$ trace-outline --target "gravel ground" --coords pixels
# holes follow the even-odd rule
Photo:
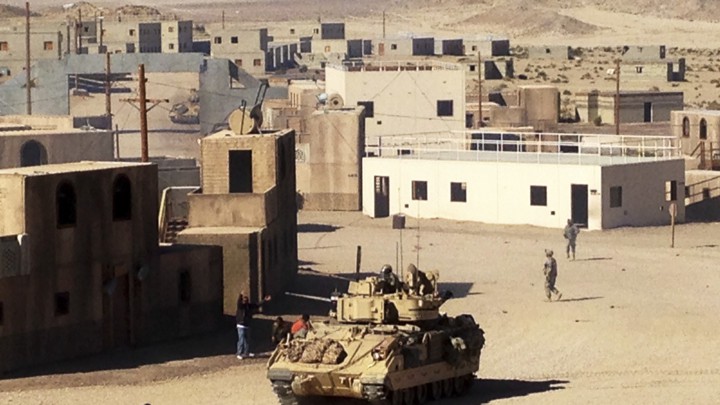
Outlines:
[[[437,404],[518,403],[539,404],[582,403],[720,403],[720,347],[714,340],[720,325],[717,315],[720,305],[720,274],[715,265],[720,257],[720,249],[709,236],[720,232],[720,224],[684,224],[677,227],[676,248],[669,248],[670,228],[628,228],[579,234],[577,261],[565,260],[561,230],[521,226],[502,226],[409,218],[402,234],[403,265],[419,260],[421,269],[439,269],[442,288],[452,290],[456,296],[442,308],[450,314],[471,313],[485,330],[487,339],[478,376],[469,397]],[[275,404],[275,399],[264,376],[265,359],[238,362],[233,356],[234,332],[229,322],[227,331],[186,341],[134,350],[127,350],[31,370],[0,380],[0,404]],[[396,250],[400,244],[400,232],[391,228],[390,219],[374,220],[357,213],[300,213],[299,255],[303,268],[293,285],[296,292],[322,294],[345,283],[329,276],[354,272],[356,246],[362,245],[362,270],[377,271],[385,262],[397,266]],[[544,303],[542,267],[544,248],[554,248],[559,264],[558,288],[563,292],[563,301]],[[266,319],[282,313],[291,318],[304,311],[320,315],[325,309],[287,297],[279,297],[257,325],[258,333],[268,328]],[[258,334],[257,348],[264,351],[263,332]]]

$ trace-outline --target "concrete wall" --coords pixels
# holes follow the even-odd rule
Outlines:
[[[362,106],[338,110],[328,109],[312,113],[307,120],[307,133],[295,147],[301,151],[304,158],[300,163],[296,159],[297,168],[297,188],[303,199],[303,210],[357,211],[361,209],[361,160],[364,149],[364,114]],[[296,157],[300,156],[296,151]]]
[[[154,165],[83,163],[79,164],[44,166],[44,174],[34,174],[35,168],[0,170],[0,187],[22,198],[25,202],[18,207],[9,206],[7,197],[3,200],[4,209],[19,212],[23,219],[22,227],[3,225],[4,230],[27,234],[29,270],[25,276],[0,278],[0,291],[6,316],[0,335],[0,371],[88,354],[127,343],[137,336],[137,326],[142,317],[142,294],[153,292],[138,289],[133,275],[142,267],[156,268],[157,238],[157,171]],[[73,185],[76,198],[76,223],[57,227],[56,191],[62,182]],[[113,196],[114,182],[118,175],[126,175],[131,185],[131,217],[127,220],[113,219]],[[66,311],[62,311],[58,294],[67,294]],[[119,286],[116,291],[109,288],[113,284]]]
[[[114,145],[112,131],[95,131],[91,132],[76,130],[68,132],[30,131],[4,132],[0,130],[0,168],[21,167],[21,151],[28,142],[37,142],[45,149],[46,163],[51,164],[76,162],[84,160],[97,161],[110,161],[114,159]]]
[[[680,110],[684,107],[683,92],[649,92],[620,92],[620,122],[625,123],[670,121],[670,112],[674,110]],[[615,123],[615,113],[614,109],[615,99],[614,94],[606,93],[590,92],[588,93],[577,93],[576,98],[576,105],[581,122],[592,122],[598,116],[602,117],[602,123]],[[651,110],[650,120],[645,120],[645,103],[649,103]]]
[[[401,70],[388,64],[376,67],[368,65],[361,71],[348,71],[334,67],[326,68],[326,93],[338,93],[343,99],[346,106],[358,105],[359,102],[374,102],[374,116],[366,112],[365,131],[368,142],[376,141],[376,136],[424,133],[463,129],[465,125],[465,74],[459,64],[410,66],[407,70]],[[453,102],[453,116],[438,116],[438,100],[448,100]],[[421,67],[428,70],[415,70]]]
[[[602,201],[602,225],[603,229],[625,226],[655,226],[670,224],[669,206],[671,202],[675,202],[677,206],[677,215],[676,222],[685,222],[685,177],[683,160],[678,160],[662,161],[650,163],[606,166],[602,167],[602,188],[600,192],[603,196]],[[622,187],[622,205],[618,207],[610,207],[610,187]],[[665,190],[667,181],[675,181],[677,193],[675,201],[668,201],[669,197]]]
[[[545,132],[554,132],[557,128],[559,113],[559,92],[557,87],[553,86],[518,86],[518,92],[519,106],[525,110],[525,121],[523,126],[531,126],[537,130]]]
[[[434,53],[437,55],[452,55],[461,56],[465,54],[465,47],[463,43],[463,39],[445,39],[441,40],[435,40],[435,49]]]
[[[326,39],[313,39],[311,42],[311,53],[318,54],[322,54],[326,55],[335,53],[335,54],[339,53],[343,54],[348,52],[348,42],[344,39],[334,39],[330,40]]]
[[[139,23],[138,27],[139,35],[139,53],[162,53],[162,28],[160,22],[150,22],[148,23]]]
[[[434,161],[417,159],[363,158],[363,214],[374,216],[374,176],[388,176],[390,212],[425,218],[442,218],[504,224],[527,224],[547,227],[562,228],[571,214],[571,184],[584,184],[588,185],[588,229],[602,229],[620,226],[660,224],[669,222],[669,215],[663,223],[661,215],[656,213],[659,206],[665,206],[664,179],[683,181],[682,161],[664,162],[652,162],[635,165],[609,166],[516,163],[503,162]],[[608,212],[610,183],[623,187],[623,205],[629,213],[618,219],[615,207]],[[547,206],[533,206],[530,203],[530,186],[547,186]],[[466,183],[467,202],[450,202],[450,182]],[[412,200],[412,181],[427,181],[427,201]],[[610,167],[615,170],[606,171]]]
[[[223,265],[222,248],[214,246],[173,245],[160,247],[159,269],[141,282],[143,291],[141,303],[142,313],[138,328],[138,343],[148,343],[215,331],[224,326],[223,313]]]
[[[556,45],[551,46],[528,46],[528,59],[544,59],[567,60],[571,59],[571,48],[568,46]]]
[[[641,46],[624,46],[622,52],[622,60],[625,62],[641,62],[656,61],[666,58],[666,47],[663,45],[645,45]]]
[[[720,113],[716,110],[707,111],[699,110],[681,110],[671,112],[671,122],[672,134],[681,140],[681,147],[685,155],[691,155],[693,152],[697,153],[696,148],[700,142],[706,142],[706,148],[710,150],[711,144],[714,149],[720,148]],[[705,126],[705,139],[700,137],[701,130],[701,126]]]
[[[192,52],[193,36],[193,25],[192,21],[163,21],[161,24],[161,52],[166,53]]]
[[[24,71],[25,63],[25,30],[24,28],[16,30],[8,29],[4,30],[0,30],[0,67],[6,67],[10,69],[10,76],[17,76],[24,79],[25,75]],[[32,61],[43,60],[55,60],[60,59],[65,49],[65,45],[63,39],[63,33],[60,31],[36,31],[31,28],[31,35],[30,39],[31,49],[30,49]]]
[[[468,56],[476,56],[479,51],[483,57],[496,56],[510,56],[510,43],[509,39],[471,39],[463,38],[464,54]]]

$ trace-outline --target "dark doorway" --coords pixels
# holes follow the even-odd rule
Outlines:
[[[652,103],[650,102],[645,102],[644,105],[644,122],[648,123],[653,121],[652,120]]]
[[[106,349],[129,345],[129,278],[127,274],[115,276],[115,268],[107,265],[103,275],[105,280],[103,287],[103,347]]]
[[[47,153],[45,147],[41,143],[31,140],[24,143],[21,148],[20,155],[20,166],[22,167],[43,165],[48,163],[47,158]]]
[[[575,224],[581,227],[587,227],[588,223],[588,185],[571,184],[571,218]]]
[[[375,176],[374,181],[375,181],[374,216],[376,218],[389,217],[389,177],[385,176]]]
[[[252,151],[248,150],[231,150],[228,157],[229,165],[229,193],[253,193],[252,158]]]

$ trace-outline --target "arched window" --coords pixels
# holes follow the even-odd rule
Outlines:
[[[699,138],[705,140],[703,139],[707,139],[707,124],[705,119],[701,119],[700,123],[699,134]]]
[[[20,153],[20,166],[23,167],[32,166],[43,165],[48,163],[47,158],[47,153],[45,147],[41,143],[34,140],[31,140],[24,143],[21,148]]]
[[[115,177],[113,185],[113,220],[119,221],[120,220],[130,220],[132,216],[132,200],[131,185],[130,181],[126,175],[121,174]]]
[[[690,135],[690,123],[688,118],[686,117],[684,117],[682,123],[682,136],[685,137],[689,137]]]
[[[57,227],[68,227],[75,226],[76,222],[76,196],[73,185],[69,182],[61,182],[57,188],[56,193],[56,205]]]

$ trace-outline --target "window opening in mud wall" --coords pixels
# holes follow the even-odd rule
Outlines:
[[[122,220],[130,220],[132,217],[132,194],[130,181],[126,175],[120,174],[115,179],[113,185],[113,220],[117,221]]]
[[[76,222],[76,197],[74,188],[70,182],[63,182],[58,187],[56,191],[56,214],[57,226],[58,228],[75,226]]]

